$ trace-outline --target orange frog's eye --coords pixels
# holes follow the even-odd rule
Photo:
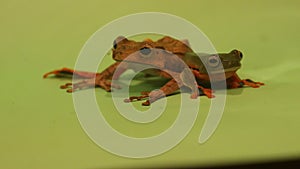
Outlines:
[[[144,47],[139,50],[139,51],[142,57],[149,57],[151,55],[152,51],[149,47]]]
[[[208,60],[208,65],[211,67],[217,67],[219,65],[220,61],[219,57],[215,55],[213,55],[209,57]]]
[[[123,36],[118,36],[113,42],[113,48],[116,49],[117,48],[117,44],[122,41],[127,41],[127,39]]]
[[[113,42],[113,48],[116,49],[117,47],[117,43],[115,39]]]

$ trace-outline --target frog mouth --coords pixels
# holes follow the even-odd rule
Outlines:
[[[240,66],[236,66],[234,67],[228,68],[217,70],[210,71],[211,74],[216,74],[223,73],[232,72],[236,71],[242,67]]]

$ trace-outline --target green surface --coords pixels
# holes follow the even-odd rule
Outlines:
[[[134,167],[140,168],[154,166],[180,165],[184,166],[195,165],[213,165],[229,163],[237,163],[300,157],[300,116],[299,91],[300,51],[299,47],[300,39],[300,20],[299,1],[226,1],[226,5],[223,1],[76,1],[32,1],[1,0],[0,5],[0,44],[0,52],[1,92],[0,103],[1,107],[0,128],[1,135],[0,142],[0,168],[12,169],[19,168],[76,168],[80,169]],[[248,88],[229,91],[223,118],[218,128],[209,141],[202,145],[196,143],[211,100],[201,97],[201,110],[195,125],[190,133],[180,144],[170,151],[159,156],[147,159],[129,159],[113,155],[101,149],[91,141],[81,128],[75,113],[72,100],[72,95],[58,89],[58,85],[70,81],[61,79],[42,79],[42,74],[53,69],[63,67],[73,67],[79,52],[86,40],[99,28],[105,24],[124,15],[148,11],[153,11],[171,13],[187,19],[203,30],[213,43],[218,51],[227,52],[234,48],[240,49],[244,54],[243,67],[239,72],[239,76],[265,82],[267,86],[257,89]],[[155,134],[168,127],[170,119],[174,119],[176,115],[169,112],[176,112],[175,108],[167,111],[155,127],[150,127],[156,125],[134,126],[123,119],[115,112],[111,115],[106,112],[105,116],[115,128],[127,134],[142,133],[137,135],[141,137]],[[110,95],[100,89],[96,89],[98,99],[106,103],[110,103]],[[171,103],[177,103],[181,95],[175,95],[168,98]],[[103,64],[107,65],[113,62],[109,57]],[[140,106],[138,101],[134,106]],[[107,110],[112,108],[102,107]]]

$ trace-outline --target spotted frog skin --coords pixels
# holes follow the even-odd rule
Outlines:
[[[112,56],[116,62],[100,73],[96,73],[73,70],[68,68],[63,68],[46,73],[43,77],[45,78],[50,75],[63,76],[71,75],[80,77],[85,79],[77,83],[67,83],[61,86],[61,88],[71,92],[85,88],[98,86],[109,92],[110,92],[112,88],[118,88],[120,87],[111,83],[112,78],[117,79],[125,71],[129,69],[135,69],[132,63],[143,65],[151,65],[154,69],[145,70],[144,73],[163,77],[170,80],[160,88],[160,91],[146,92],[142,92],[142,96],[133,96],[123,101],[130,102],[137,100],[145,100],[142,105],[147,106],[165,95],[169,95],[173,93],[183,86],[186,86],[191,89],[191,98],[194,99],[199,96],[199,90],[205,95],[210,98],[214,97],[213,92],[206,84],[210,84],[211,82],[226,81],[227,87],[229,89],[238,88],[246,86],[257,88],[265,84],[260,82],[255,82],[249,79],[241,79],[236,72],[241,66],[240,62],[244,55],[240,51],[235,49],[228,53],[210,54],[193,52],[187,40],[181,41],[168,36],[166,36],[156,41],[149,39],[139,42],[128,39],[120,35],[113,43]],[[194,77],[198,83],[186,83],[186,78],[190,79]],[[122,68],[118,67],[122,61]],[[191,73],[193,77],[190,77]]]

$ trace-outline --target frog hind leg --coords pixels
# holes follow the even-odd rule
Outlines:
[[[138,100],[146,99],[146,101],[141,104],[144,106],[149,106],[150,104],[163,97],[171,94],[177,90],[179,89],[179,87],[175,79],[171,79],[171,80],[167,82],[164,86],[159,89],[161,90],[155,90],[151,92],[142,92],[142,95],[140,96],[132,96],[127,99],[124,100],[124,102],[130,102]]]
[[[43,75],[43,78],[47,78],[50,75],[54,75],[60,77],[70,77],[74,75],[75,75],[81,78],[91,78],[95,77],[95,76],[100,73],[95,73],[82,71],[78,71],[68,68],[64,68],[60,69],[54,70]]]
[[[117,69],[118,65],[119,67],[119,62],[116,62],[110,66],[100,73],[95,73],[80,71],[76,71],[68,68],[64,68],[59,70],[52,71],[44,75],[44,78],[52,74],[58,76],[63,75],[64,78],[67,75],[74,75],[78,76],[82,78],[87,78],[76,83],[67,83],[59,87],[62,89],[67,89],[67,92],[71,93],[72,92],[83,89],[88,88],[96,87],[100,87],[109,92],[111,91],[111,88],[120,88],[120,86],[111,83],[112,76],[114,75],[114,79],[117,79],[126,69],[127,71],[127,67],[122,67],[121,69]]]
[[[259,88],[261,86],[265,85],[264,83],[260,82],[256,82],[249,79],[240,79],[238,75],[236,74],[235,73],[232,77],[227,80],[227,88],[231,89],[234,88],[239,88],[244,86],[248,86],[254,88]]]
[[[117,68],[120,64],[120,62],[116,62],[110,66],[100,73],[89,72],[85,71],[78,71],[73,69],[67,68],[65,68],[54,70],[44,74],[42,78],[46,78],[50,75],[54,75],[60,77],[71,77],[74,75],[79,78],[95,78],[93,77],[103,74],[106,78],[110,77],[111,78],[114,74],[114,79],[118,79],[121,74],[125,71],[127,70],[127,64],[123,63],[121,67],[117,69]]]
[[[68,68],[64,68],[60,69],[54,70],[43,75],[43,78],[47,78],[49,76],[53,75],[57,77],[70,78],[72,78],[72,76],[75,76],[79,78],[83,78],[86,79],[76,83],[67,83],[63,85],[60,86],[61,89],[66,89],[67,92],[70,93],[75,91],[78,90],[86,88],[90,88],[95,86],[95,80],[94,80],[97,75],[99,75],[99,73],[95,73],[83,71],[78,71]],[[108,88],[108,86],[106,87],[105,85],[105,88]],[[104,89],[107,90],[109,89]]]

